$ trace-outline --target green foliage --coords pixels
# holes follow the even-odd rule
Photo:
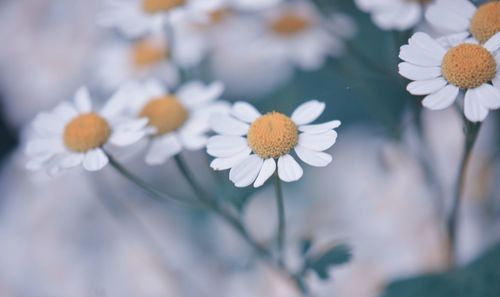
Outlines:
[[[475,261],[463,268],[444,273],[424,275],[404,280],[394,282],[389,285],[382,297],[480,297],[496,297],[500,296],[500,244],[497,245],[485,253]]]
[[[349,262],[352,256],[350,248],[346,245],[339,245],[328,249],[316,255],[306,256],[305,271],[310,270],[315,272],[321,279],[325,280],[329,278],[328,270],[332,267],[341,265]],[[311,245],[307,245],[307,241],[304,241],[303,250],[307,251]]]

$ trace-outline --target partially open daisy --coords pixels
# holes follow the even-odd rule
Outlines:
[[[291,155],[293,150],[301,160],[310,165],[318,167],[323,167],[329,164],[333,158],[328,154],[323,152],[329,148],[336,142],[337,134],[333,129],[340,127],[340,121],[331,121],[323,124],[309,125],[319,117],[325,108],[325,104],[317,101],[309,101],[299,106],[290,117],[278,112],[272,112],[262,115],[250,104],[242,102],[235,103],[232,109],[232,115],[212,117],[211,126],[214,131],[219,134],[210,138],[207,145],[207,153],[217,158],[210,165],[215,170],[223,170],[230,169],[230,180],[238,187],[246,187],[253,183],[254,187],[260,187],[277,171],[279,178],[287,183],[300,179],[303,173],[303,169]]]
[[[308,2],[294,2],[280,5],[266,13],[265,18],[265,34],[260,47],[268,49],[277,53],[279,57],[283,57],[293,64],[305,70],[315,70],[323,66],[327,58],[331,56],[335,57],[339,56],[343,53],[345,48],[343,40],[354,36],[356,29],[353,21],[345,15],[339,14],[334,14],[326,20],[317,9],[313,5]]]
[[[98,21],[101,26],[116,28],[129,37],[138,37],[156,30],[164,26],[168,20],[176,21],[183,19],[191,19],[202,23],[208,21],[210,12],[219,8],[222,4],[224,0],[108,0],[105,9],[100,16]]]
[[[481,43],[484,43],[500,31],[500,1],[492,1],[482,4],[477,7],[469,0],[436,0],[435,4],[430,5],[426,13],[426,18],[430,24],[447,33],[458,34],[467,37],[471,35]]]
[[[426,95],[422,103],[426,107],[433,110],[440,110],[451,106],[461,91],[465,92],[464,105],[465,116],[472,122],[482,121],[487,117],[489,110],[500,108],[500,50],[500,32],[483,44],[462,42],[453,47],[446,49],[435,40],[426,34],[419,32],[410,37],[409,44],[401,47],[400,58],[406,62],[399,63],[399,73],[403,76],[414,81],[409,84],[407,88],[410,93],[416,95]]]
[[[83,87],[76,92],[73,104],[67,103],[62,103],[49,113],[40,113],[33,122],[33,135],[27,143],[26,152],[30,159],[27,165],[29,169],[35,170],[46,168],[50,173],[55,174],[62,170],[82,165],[86,170],[95,171],[102,169],[109,161],[107,156],[103,150],[104,146],[110,144],[118,146],[126,146],[135,143],[145,136],[145,128],[147,124],[147,119],[136,119],[128,120],[122,116],[122,112],[126,107],[119,94],[115,94],[100,111],[95,111],[92,107],[91,100],[87,89]]]
[[[99,52],[95,60],[96,64],[95,83],[106,90],[114,90],[119,86],[128,81],[139,80],[143,80],[152,77],[158,78],[163,82],[170,86],[177,85],[179,78],[179,72],[172,60],[171,50],[162,34],[161,36],[152,36],[145,38],[138,39],[132,42],[114,42],[105,46]]]
[[[421,21],[423,17],[423,6],[433,0],[355,0],[356,5],[362,10],[370,14],[373,21],[378,27],[384,30],[406,30],[417,26]]]
[[[175,93],[169,92],[167,88],[156,80],[149,80],[144,83],[136,83],[122,87],[124,88],[123,96],[129,97],[130,110],[137,118],[146,118],[148,122],[149,147],[145,157],[146,162],[151,165],[158,165],[163,163],[171,157],[179,153],[182,149],[197,150],[205,146],[208,138],[206,134],[209,130],[209,119],[215,113],[225,113],[229,112],[229,107],[225,102],[217,101],[223,92],[224,88],[222,84],[217,82],[207,85],[197,81],[188,83],[180,87]]]

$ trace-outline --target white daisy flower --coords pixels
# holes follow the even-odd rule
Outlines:
[[[98,22],[101,26],[116,28],[123,34],[129,37],[138,37],[158,30],[164,27],[167,22],[171,21],[175,22],[184,19],[188,19],[202,23],[208,20],[208,14],[220,7],[225,0],[108,0],[107,5],[99,18]]]
[[[426,107],[433,110],[440,110],[451,106],[461,91],[465,93],[464,104],[464,112],[467,119],[473,122],[483,121],[487,117],[489,110],[500,108],[500,50],[500,32],[482,45],[475,43],[462,42],[453,47],[446,49],[436,40],[424,33],[418,32],[411,37],[408,45],[402,45],[399,57],[406,62],[399,63],[399,73],[406,78],[413,80],[406,89],[413,95],[426,95],[422,103]]]
[[[143,83],[134,83],[123,87],[123,94],[129,98],[129,107],[134,116],[147,118],[148,122],[147,132],[149,136],[149,146],[145,158],[146,163],[150,165],[160,165],[176,154],[180,153],[182,149],[197,150],[204,148],[208,138],[206,134],[210,129],[209,124],[210,117],[215,113],[225,114],[230,110],[227,103],[218,100],[224,90],[223,84],[217,82],[207,85],[197,81],[187,83],[180,87],[175,93],[171,93],[166,87],[156,80],[149,80]]]
[[[425,14],[427,21],[438,29],[448,34],[457,34],[465,38],[472,35],[477,40],[481,43],[484,43],[500,31],[500,2],[496,1],[487,2],[477,7],[470,0],[436,0],[435,4],[430,5]]]
[[[355,0],[356,5],[363,11],[371,14],[372,21],[380,28],[384,30],[406,30],[415,27],[422,21],[424,5],[431,0]]]
[[[235,103],[232,109],[232,115],[212,117],[211,126],[214,131],[219,134],[210,138],[207,145],[207,153],[217,158],[210,165],[215,170],[222,170],[231,169],[229,177],[236,187],[246,187],[253,183],[254,187],[260,187],[277,171],[279,178],[286,182],[296,181],[301,178],[303,172],[302,168],[290,154],[293,149],[298,157],[310,166],[323,167],[329,164],[333,158],[328,154],[323,152],[329,148],[336,142],[337,134],[333,129],[340,127],[340,121],[331,121],[323,124],[309,125],[320,116],[325,107],[324,103],[312,100],[297,107],[290,117],[277,112],[272,112],[262,115],[250,104],[242,102]]]
[[[95,71],[94,80],[96,84],[106,90],[114,90],[127,81],[142,80],[153,77],[160,79],[169,86],[173,86],[177,84],[179,80],[179,72],[172,60],[171,50],[166,41],[162,36],[157,35],[146,38],[139,39],[132,42],[114,42],[104,46],[97,55],[95,62]]]
[[[60,103],[51,113],[40,113],[35,119],[33,123],[34,137],[27,142],[26,152],[30,159],[27,165],[28,169],[35,170],[46,168],[50,174],[56,174],[62,170],[72,168],[82,164],[85,169],[91,171],[100,170],[108,164],[108,158],[103,150],[103,146],[110,144],[118,146],[127,146],[137,142],[146,134],[145,130],[147,119],[128,120],[122,116],[121,112],[127,107],[121,99],[122,95],[118,93],[111,98],[99,112],[94,111],[87,88],[83,87],[76,92],[73,103]]]
[[[356,31],[356,27],[353,21],[345,15],[339,14],[333,14],[329,19],[325,19],[315,7],[315,6],[308,2],[294,2],[281,5],[270,11],[265,16],[266,28],[264,29],[265,35],[257,46],[277,52],[278,57],[283,57],[292,63],[304,70],[316,70],[323,66],[328,57],[338,57],[344,52],[345,48],[343,40],[347,38],[353,37]]]

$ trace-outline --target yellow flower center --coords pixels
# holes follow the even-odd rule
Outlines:
[[[71,120],[65,127],[63,137],[65,146],[70,150],[76,152],[85,152],[101,146],[106,143],[111,133],[111,129],[104,118],[95,113],[86,113],[78,116]]]
[[[139,116],[148,118],[149,124],[157,129],[157,135],[162,135],[176,130],[184,124],[188,117],[188,112],[183,105],[179,102],[175,96],[165,95],[154,99],[148,102],[139,113]]]
[[[476,12],[472,18],[469,30],[476,39],[482,43],[486,42],[489,39],[498,32],[500,32],[500,2],[490,2],[482,5],[478,8]]]
[[[293,13],[288,13],[280,16],[271,23],[271,28],[273,32],[283,35],[292,35],[303,31],[311,26],[311,22],[303,17],[297,14]]]
[[[168,48],[160,46],[161,45],[151,41],[143,40],[135,43],[132,48],[131,55],[132,62],[135,67],[140,68],[152,65],[157,63],[163,60],[168,58],[169,54]]]
[[[264,159],[271,158],[277,158],[286,154],[295,147],[298,141],[298,131],[296,125],[289,117],[277,112],[271,112],[260,117],[251,124],[247,136],[247,141],[253,152]]]
[[[496,74],[496,61],[489,51],[479,45],[469,44],[462,44],[448,50],[444,58],[441,66],[441,70],[445,79],[452,84],[463,89],[469,89],[478,87],[492,80]]]
[[[142,0],[142,7],[145,12],[150,13],[156,13],[169,10],[182,5],[185,4],[185,0]]]

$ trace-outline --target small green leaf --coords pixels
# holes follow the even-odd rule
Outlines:
[[[339,245],[328,249],[320,254],[307,259],[306,260],[306,268],[316,272],[321,279],[326,280],[329,276],[328,271],[332,266],[336,266],[344,264],[348,262],[352,258],[351,249],[346,245]]]

